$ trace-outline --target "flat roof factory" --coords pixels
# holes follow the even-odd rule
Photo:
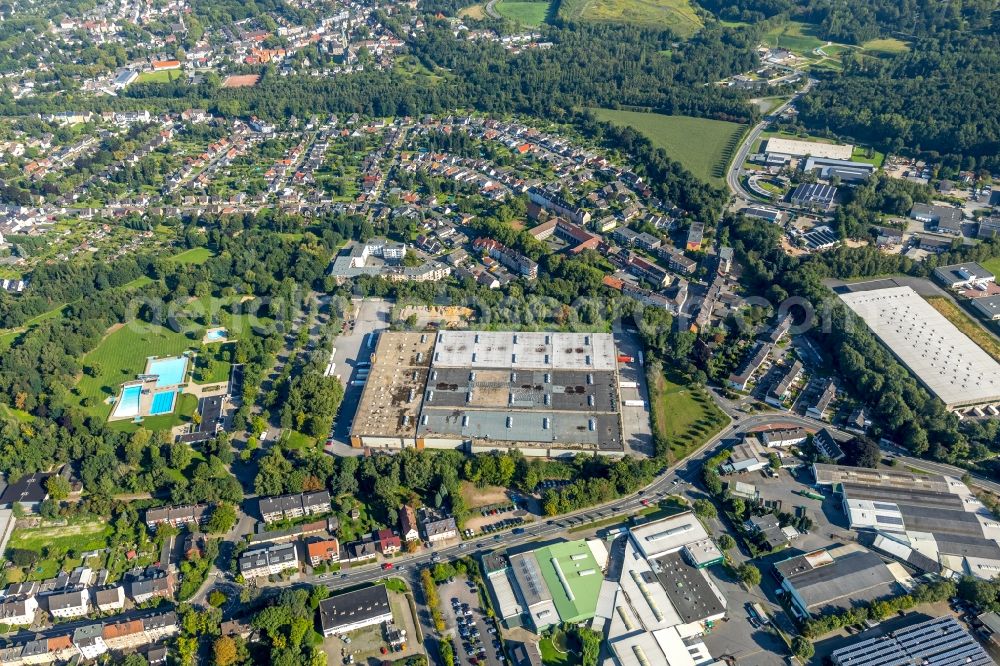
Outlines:
[[[567,333],[444,331],[436,333],[385,332],[381,334],[350,437],[354,448],[461,448],[473,452],[516,447],[528,455],[556,457],[589,450],[616,456],[624,453],[618,384],[616,348],[611,334]]]
[[[1000,402],[1000,365],[952,323],[909,287],[890,288],[841,294],[840,298],[858,315],[862,318],[877,336],[948,409]]]

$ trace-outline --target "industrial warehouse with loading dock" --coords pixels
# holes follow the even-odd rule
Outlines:
[[[583,451],[622,456],[625,450],[620,404],[617,351],[611,334],[524,332],[443,331],[436,333],[389,332],[382,334],[372,360],[372,366],[350,435],[354,448],[397,449],[406,447],[464,449],[472,453],[513,447],[530,456],[571,456]]]

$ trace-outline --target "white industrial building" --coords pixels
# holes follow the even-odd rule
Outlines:
[[[1000,402],[1000,365],[946,318],[909,287],[891,288],[842,294],[841,298],[855,313],[861,317],[877,336],[935,396],[942,400],[949,409]]]
[[[850,160],[853,154],[854,146],[850,144],[832,144],[811,142],[780,138],[771,138],[766,141],[765,153],[770,154],[790,155],[796,157],[802,157],[809,156],[813,157],[840,160]]]
[[[874,470],[816,463],[812,469],[818,485],[836,488],[851,529],[864,533],[871,547],[912,567],[944,576],[967,575],[991,579],[1000,571],[1000,525],[968,487],[958,479],[941,475],[919,474],[894,470]]]
[[[724,663],[714,659],[699,636],[726,615],[726,601],[704,569],[688,564],[689,551],[708,539],[705,530],[693,514],[688,513],[633,528],[625,545],[620,576],[611,603],[602,605],[608,621],[607,643],[617,666],[706,666]]]

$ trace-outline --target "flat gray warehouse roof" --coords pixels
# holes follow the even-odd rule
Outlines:
[[[534,369],[615,370],[617,362],[614,343],[611,334],[572,333],[459,331],[440,331],[434,349],[433,361],[434,367]]]
[[[557,412],[538,410],[527,411],[438,409],[425,405],[417,430],[418,437],[431,438],[437,436],[487,441],[567,445],[586,445],[600,449],[620,450],[623,444],[619,420],[616,414]]]
[[[894,353],[927,388],[950,408],[996,402],[1000,402],[1000,365],[954,325],[909,287],[898,287],[885,289],[847,293],[839,295],[849,307],[864,320],[882,342]]]
[[[810,610],[821,611],[829,607],[840,608],[852,607],[860,602],[869,602],[892,594],[899,586],[892,574],[882,560],[875,554],[864,551],[857,551],[839,557],[832,563],[790,575],[788,579]]]

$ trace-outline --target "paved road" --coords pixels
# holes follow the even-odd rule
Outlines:
[[[495,8],[496,0],[490,0],[485,6],[485,13],[490,17],[496,19],[501,19],[501,15],[499,13]]]
[[[760,201],[760,198],[744,188],[740,182],[740,176],[742,172],[742,166],[747,158],[749,151],[773,118],[777,118],[786,108],[807,92],[813,83],[813,79],[807,79],[805,86],[784,103],[775,109],[764,119],[750,130],[733,158],[726,176],[729,188],[736,196],[751,202]],[[769,204],[773,205],[776,203],[768,200]]]

